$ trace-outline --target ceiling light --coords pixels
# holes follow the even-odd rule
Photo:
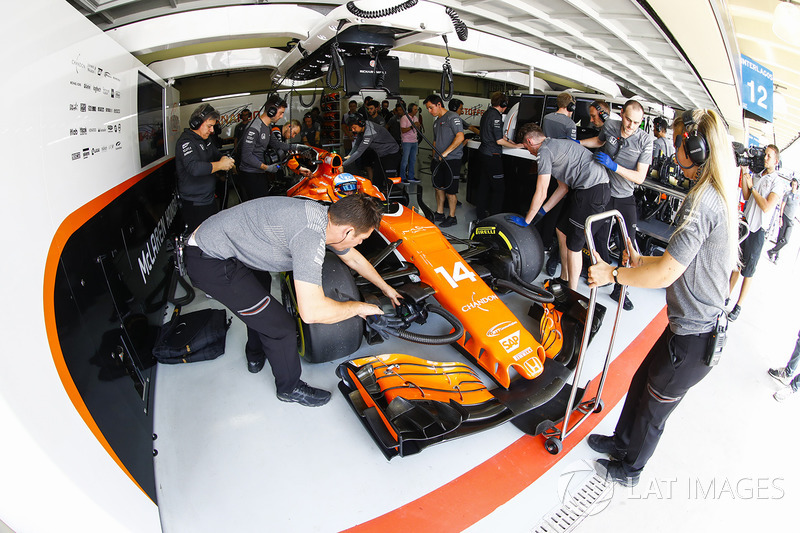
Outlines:
[[[773,21],[773,31],[779,38],[788,43],[796,46],[800,46],[800,34],[797,29],[800,28],[800,7],[790,2],[779,2],[775,9]]]
[[[245,93],[240,93],[230,94],[212,97],[203,98],[201,101],[204,102],[216,100],[220,99],[236,97],[243,96],[248,96],[252,93],[247,92]]]

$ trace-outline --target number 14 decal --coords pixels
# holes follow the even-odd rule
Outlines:
[[[476,281],[476,276],[474,272],[468,270],[464,264],[460,261],[455,263],[452,275],[450,275],[444,267],[439,267],[433,270],[442,275],[453,288],[458,288],[458,282],[467,279],[473,282]]]

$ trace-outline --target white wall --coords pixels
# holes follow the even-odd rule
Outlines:
[[[158,509],[110,457],[75,410],[56,371],[50,347],[43,308],[43,288],[48,257],[55,233],[66,217],[92,199],[143,171],[138,160],[137,122],[135,113],[137,68],[156,77],[63,0],[5,3],[3,15],[3,38],[8,45],[4,55],[0,97],[6,104],[2,128],[4,144],[4,208],[0,210],[2,261],[0,276],[4,304],[2,314],[3,332],[0,343],[0,519],[18,533],[65,531],[160,531]],[[60,250],[51,250],[57,259]]]

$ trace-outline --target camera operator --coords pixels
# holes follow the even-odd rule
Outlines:
[[[194,110],[189,121],[189,128],[184,129],[176,144],[176,160],[177,186],[181,201],[181,212],[189,231],[193,231],[203,221],[219,211],[215,198],[215,192],[217,179],[216,172],[230,170],[234,165],[234,159],[221,155],[217,147],[209,140],[220,115],[210,104],[203,104]]]
[[[798,192],[798,180],[792,177],[791,184],[791,188],[785,195],[782,202],[780,215],[781,223],[775,247],[768,251],[768,257],[773,263],[777,263],[779,252],[788,242],[792,232],[794,221],[794,217],[797,210],[798,202],[800,202],[800,192]]]
[[[737,302],[728,315],[729,320],[737,320],[741,310],[741,305],[750,289],[752,280],[763,248],[765,237],[765,230],[770,222],[769,214],[774,210],[783,195],[783,187],[782,180],[776,171],[780,155],[778,147],[771,144],[766,147],[764,157],[764,170],[758,175],[754,177],[749,169],[742,168],[742,194],[746,202],[744,210],[744,216],[750,231],[740,245],[741,253],[741,268],[732,272],[730,278],[730,288],[731,296],[741,273],[743,279]]]
[[[629,241],[631,257],[624,257],[631,266],[624,268],[616,268],[603,262],[596,252],[597,263],[589,268],[589,287],[596,287],[615,282],[645,288],[665,288],[669,324],[634,374],[613,436],[590,435],[587,442],[594,451],[610,455],[612,459],[600,459],[596,462],[606,470],[606,478],[626,486],[636,486],[643,469],[655,451],[668,418],[691,388],[708,374],[714,363],[709,354],[715,355],[717,344],[715,334],[728,289],[728,270],[736,261],[736,206],[732,154],[723,120],[713,111],[696,109],[677,116],[673,126],[677,160],[687,178],[698,180],[682,204],[678,225],[663,256],[640,256]],[[693,441],[684,438],[687,455],[691,453]],[[700,435],[694,437],[702,441],[711,435]]]
[[[623,215],[629,236],[635,241],[636,224],[638,220],[636,202],[633,193],[635,186],[644,182],[652,160],[653,150],[653,137],[639,128],[644,117],[644,109],[640,102],[632,99],[626,102],[622,109],[620,121],[612,119],[606,120],[598,136],[580,141],[582,145],[591,148],[603,147],[595,155],[595,159],[607,168],[611,192],[611,199],[605,210],[616,209]],[[616,283],[610,297],[617,302],[623,296],[624,310],[633,310],[633,305],[627,295],[621,295],[621,286]],[[606,223],[605,230],[601,235],[601,248],[605,250],[605,259],[610,260],[606,245],[612,225]]]
[[[271,124],[278,121],[283,117],[287,104],[277,94],[269,97],[261,114],[252,121],[245,134],[241,149],[242,159],[239,168],[240,181],[246,200],[267,196],[268,186],[267,172],[274,173],[277,169],[276,165],[268,165],[264,160],[268,147],[278,151],[288,152],[302,148],[298,145],[291,145],[278,140],[271,132]],[[304,167],[299,167],[298,172],[304,176],[310,174],[310,170]]]

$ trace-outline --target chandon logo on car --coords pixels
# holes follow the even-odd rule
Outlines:
[[[500,334],[504,330],[518,323],[517,321],[506,321],[497,324],[488,330],[486,334],[487,337],[494,337]]]
[[[497,296],[493,294],[479,299],[475,301],[475,294],[473,291],[472,296],[472,302],[469,303],[462,306],[462,311],[467,312],[471,310],[476,308],[487,313],[489,310],[482,308],[482,305],[488,303],[492,301],[497,300]]]

